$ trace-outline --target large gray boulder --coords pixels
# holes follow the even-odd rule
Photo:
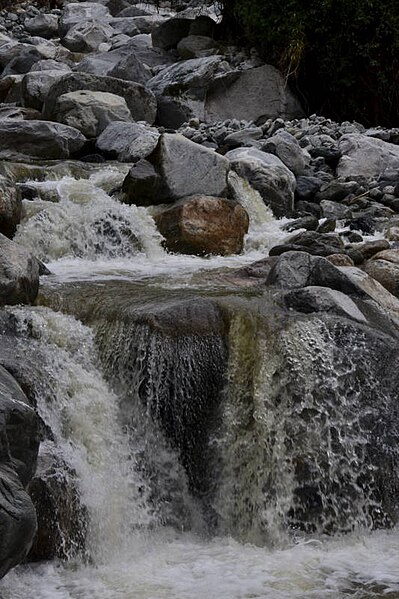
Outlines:
[[[39,264],[38,260],[22,247],[0,234],[0,305],[25,304],[32,304],[36,298],[39,287]]]
[[[111,93],[124,98],[134,120],[144,120],[151,124],[155,121],[157,107],[155,98],[152,92],[144,87],[140,84],[111,77],[93,75],[81,73],[72,73],[66,75],[54,84],[50,89],[44,105],[43,112],[45,117],[56,120],[56,111],[55,107],[58,97],[66,93],[82,90]]]
[[[24,76],[21,83],[21,91],[22,101],[24,106],[34,108],[40,111],[51,87],[54,83],[63,77],[65,73],[70,72],[70,68],[66,67],[62,71],[61,69],[55,70],[31,71]]]
[[[287,167],[296,176],[302,175],[306,167],[310,161],[310,156],[305,153],[300,146],[298,141],[294,136],[284,129],[279,129],[272,137],[268,138],[266,142],[262,147],[262,151],[275,154]]]
[[[8,159],[21,156],[21,155],[44,159],[55,159],[68,158],[82,148],[86,140],[80,131],[71,127],[58,123],[53,123],[46,121],[20,121],[2,120],[0,123],[0,159]]]
[[[180,94],[185,91],[192,90],[201,100],[217,74],[223,73],[229,71],[230,67],[226,61],[220,56],[210,56],[208,57],[187,60],[179,62],[167,67],[159,72],[156,76],[149,80],[147,85],[154,93],[159,94],[173,95]]]
[[[100,22],[106,22],[111,19],[111,16],[108,8],[102,4],[94,2],[77,2],[64,5],[60,19],[59,28],[60,37],[64,37],[73,26],[88,20],[97,20]]]
[[[78,90],[78,91],[66,93],[58,97],[55,107],[55,114],[57,121],[69,126],[74,127],[80,131],[88,138],[93,138],[98,136],[112,121],[121,121],[130,122],[132,119],[131,114],[123,97],[104,92],[96,92],[85,90]]]
[[[263,121],[269,118],[278,118],[290,119],[303,116],[303,111],[298,101],[290,91],[282,74],[274,67],[270,65],[264,65],[259,67],[242,71],[235,71],[216,78],[208,89],[205,105],[205,111],[206,119],[210,122],[234,118],[257,121]]]
[[[97,21],[85,21],[72,26],[62,40],[64,46],[73,52],[91,52],[97,50],[101,44],[108,42],[115,33],[113,28],[105,22],[105,23]]]
[[[276,216],[286,216],[291,212],[293,208],[295,184],[295,176],[277,156],[263,152],[253,147],[248,148],[244,147],[229,151],[226,155],[230,162],[232,168],[236,171],[239,176],[248,181],[251,186],[260,193],[265,204],[270,206]]]
[[[227,175],[229,168],[229,160],[209,149],[195,143],[178,134],[165,133],[161,136],[157,147],[150,159],[162,177],[165,187],[165,199],[173,200],[198,194],[213,196],[223,196],[227,188]]]
[[[160,24],[152,33],[152,40],[153,46],[165,50],[169,50],[176,47],[181,40],[189,35],[192,19],[176,18],[170,19],[165,22]]]
[[[337,175],[343,178],[362,176],[368,179],[374,179],[379,177],[383,177],[385,172],[394,171],[398,171],[399,167],[399,146],[377,139],[360,134],[344,134],[339,141],[339,149],[342,155],[337,168]]]
[[[31,34],[35,36],[39,36],[48,39],[53,37],[57,37],[58,33],[58,27],[59,17],[54,14],[39,14],[31,18],[26,19],[24,22],[24,26],[27,31]]]
[[[144,85],[152,78],[152,73],[149,67],[145,65],[136,57],[134,53],[130,53],[121,59],[108,73],[109,76],[129,81],[140,83]]]
[[[157,145],[160,135],[157,129],[136,123],[113,122],[108,125],[98,138],[96,144],[97,149],[106,154],[123,162],[135,162],[146,157],[151,154]]]

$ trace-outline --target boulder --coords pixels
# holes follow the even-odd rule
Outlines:
[[[153,165],[148,161],[143,159],[134,164],[125,178],[123,183],[122,190],[125,195],[123,199],[124,203],[146,206],[161,204],[164,202],[165,192],[164,186],[162,178],[156,171]]]
[[[294,175],[298,176],[302,175],[310,159],[307,160],[305,155],[296,138],[288,132],[283,129],[279,129],[276,134],[269,138],[261,148],[265,152],[271,153],[279,157],[280,159]]]
[[[100,151],[123,162],[135,162],[146,157],[151,154],[157,145],[160,135],[157,129],[137,123],[131,123],[113,122],[108,125],[98,138],[96,144],[96,148]]]
[[[101,134],[111,122],[118,121],[130,122],[132,118],[131,114],[123,97],[110,93],[85,90],[79,90],[60,95],[57,100],[55,107],[55,116],[58,121],[79,130],[88,138],[94,138]]]
[[[337,169],[337,174],[342,178],[348,177],[352,178],[361,176],[367,179],[376,179],[383,176],[386,171],[394,170],[399,170],[399,146],[384,141],[359,134],[348,134],[342,136],[339,141],[339,148],[342,154]]]
[[[24,76],[21,83],[21,95],[24,106],[34,108],[40,111],[52,85],[64,76],[70,69],[66,68],[63,70],[55,70],[31,71]]]
[[[2,73],[2,77],[5,77],[9,75],[20,75],[29,72],[34,63],[42,59],[43,57],[38,48],[28,45],[19,44],[19,51],[14,58],[9,61],[4,68]]]
[[[67,64],[65,62],[61,62],[57,60],[49,59],[43,59],[34,63],[31,68],[29,72],[48,71],[52,71],[71,72],[71,67]]]
[[[230,70],[228,63],[220,56],[211,56],[178,62],[161,70],[158,74],[148,81],[147,86],[156,94],[177,95],[188,90],[198,98],[203,99],[205,92],[214,79],[216,75]]]
[[[316,231],[304,231],[290,238],[287,242],[272,247],[269,253],[271,256],[276,255],[280,255],[286,252],[297,251],[303,251],[316,256],[327,256],[338,253],[344,253],[344,244],[339,235],[328,233],[320,233]]]
[[[169,50],[176,47],[181,40],[189,35],[192,19],[176,18],[170,19],[160,24],[156,29],[152,31],[152,42],[154,47],[163,49],[164,50]]]
[[[169,251],[182,253],[200,255],[227,255],[239,253],[243,250],[244,237],[248,230],[249,220],[246,211],[238,204],[226,199],[199,195],[182,199],[162,213],[155,216],[156,223],[161,233],[165,238],[165,245]]]
[[[112,77],[144,84],[145,85],[152,77],[151,69],[145,65],[136,57],[134,53],[130,53],[120,60],[107,74]]]
[[[399,297],[399,250],[396,249],[392,250],[387,250],[377,253],[361,267],[370,276],[375,279],[396,297]]]
[[[284,302],[287,307],[301,313],[326,312],[353,319],[366,324],[367,320],[353,300],[343,293],[336,290],[324,287],[310,285],[301,289],[290,291],[284,295]]]
[[[110,22],[111,26],[117,31],[131,37],[141,34],[150,34],[158,25],[164,22],[169,18],[158,14],[154,14],[152,15],[120,16],[113,18]]]
[[[36,298],[39,287],[39,264],[36,258],[23,248],[0,233],[0,305],[25,304],[32,304]]]
[[[124,98],[134,120],[138,121],[144,120],[151,124],[155,121],[157,107],[155,98],[151,91],[146,89],[142,85],[133,82],[129,82],[111,77],[97,76],[81,73],[72,73],[66,75],[54,84],[50,89],[44,105],[43,112],[46,117],[56,119],[56,114],[55,107],[58,97],[63,94],[80,90],[84,90],[114,94]]]
[[[102,4],[93,2],[78,2],[66,4],[63,8],[59,23],[59,33],[61,38],[65,36],[70,29],[75,25],[88,20],[97,20],[100,22],[106,22],[111,19],[111,16],[108,8]]]
[[[59,17],[54,14],[39,14],[31,18],[29,18],[24,21],[24,26],[27,31],[31,34],[35,36],[39,36],[48,39],[58,36],[58,27]]]
[[[190,35],[182,39],[181,39],[177,46],[177,51],[180,57],[185,60],[190,59],[198,58],[202,56],[216,53],[217,43],[212,38],[200,35]]]
[[[313,199],[319,190],[322,185],[322,180],[317,177],[313,176],[303,175],[305,176],[298,176],[296,182],[295,194],[295,198],[299,201],[308,201]]]
[[[96,21],[83,21],[85,22],[78,23],[71,27],[65,36],[62,40],[63,45],[71,51],[74,52],[91,52],[97,50],[100,46],[102,44],[109,41],[114,34],[114,30],[109,24]]]
[[[55,159],[68,158],[73,154],[78,152],[83,146],[86,141],[85,137],[78,130],[60,123],[53,123],[46,121],[22,121],[2,120],[0,123],[0,159],[9,159],[15,157],[17,158],[22,155],[44,159]]]
[[[157,171],[162,176],[165,187],[165,199],[174,200],[198,194],[213,196],[223,196],[227,189],[227,175],[229,168],[229,160],[209,149],[195,143],[178,134],[170,134],[166,133],[161,136],[157,147],[150,159]]]
[[[323,200],[320,202],[320,206],[322,213],[322,217],[329,219],[339,220],[346,219],[350,219],[352,216],[352,209],[344,204],[328,200]]]
[[[230,162],[232,168],[236,171],[239,176],[248,181],[251,186],[259,192],[266,205],[270,206],[274,214],[278,217],[289,215],[293,208],[295,184],[295,177],[292,173],[277,156],[263,152],[255,148],[248,148],[244,147],[229,151],[226,155]]]
[[[15,186],[8,181],[4,177],[0,177],[0,233],[8,238],[12,238],[21,219],[21,211],[22,205],[21,198]]]
[[[269,118],[275,118],[280,117],[287,120],[303,116],[303,111],[298,101],[290,91],[283,76],[277,69],[270,65],[264,65],[259,67],[242,71],[236,71],[217,77],[208,88],[205,105],[205,114],[207,122],[222,121],[234,118],[241,120],[249,120],[262,122]]]

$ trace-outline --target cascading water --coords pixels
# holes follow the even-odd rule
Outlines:
[[[274,220],[257,195],[233,174],[229,186],[251,216],[251,226],[243,256],[205,258],[167,255],[147,209],[121,205],[110,192],[118,183],[121,174],[100,169],[78,181],[65,172],[55,181],[34,182],[40,199],[25,202],[25,219],[18,232],[18,241],[48,263],[54,274],[41,284],[47,303],[83,316],[92,330],[74,318],[43,308],[9,308],[17,323],[18,339],[42,419],[53,432],[42,446],[46,450],[56,447],[75,475],[81,502],[87,513],[87,553],[67,563],[53,562],[19,566],[0,582],[0,599],[267,599],[345,599],[396,599],[399,595],[398,539],[397,530],[370,532],[371,526],[388,519],[391,504],[395,503],[397,451],[383,431],[395,432],[389,420],[395,398],[386,384],[390,372],[382,369],[377,378],[375,356],[383,350],[360,329],[343,330],[334,320],[280,322],[267,307],[268,299],[254,291],[252,299],[208,291],[205,300],[213,305],[194,328],[193,305],[201,313],[203,297],[187,295],[187,310],[174,311],[179,295],[193,289],[192,276],[196,271],[235,268],[266,256],[268,247],[281,236],[281,223]],[[380,478],[390,476],[374,465],[379,461],[392,467],[392,484],[384,501]],[[208,328],[215,312],[221,320],[208,334],[201,328],[203,320]],[[343,358],[339,343],[351,345],[351,359]],[[68,297],[68,293],[81,293],[79,309]],[[333,530],[350,531],[344,537],[327,537]],[[370,448],[370,429],[379,443]],[[34,368],[34,357],[41,356],[40,369]],[[103,279],[118,279],[118,285],[105,284]]]

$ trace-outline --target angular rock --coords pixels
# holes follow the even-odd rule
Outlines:
[[[114,94],[84,90],[81,90],[64,94],[58,97],[55,107],[55,114],[58,121],[79,130],[88,138],[94,138],[101,134],[112,121],[121,121],[130,122],[132,117],[124,98]]]
[[[165,134],[161,136],[157,147],[150,159],[157,171],[162,176],[165,186],[165,199],[174,200],[198,194],[212,196],[223,196],[227,189],[227,175],[229,168],[229,161],[224,157],[177,134]]]
[[[96,20],[106,22],[111,19],[111,16],[108,8],[100,3],[90,2],[77,2],[64,5],[60,19],[59,26],[59,31],[60,37],[64,37],[73,26],[87,20]]]
[[[24,27],[30,34],[48,39],[58,36],[58,27],[59,17],[54,14],[40,14],[30,18],[26,19],[24,22]]]
[[[244,235],[248,232],[249,219],[246,211],[238,204],[226,199],[199,195],[182,199],[160,214],[155,216],[156,223],[161,233],[165,238],[165,245],[169,251],[182,253],[200,255],[227,255],[239,253],[243,250]]]
[[[27,304],[33,303],[36,298],[39,287],[39,265],[37,259],[26,250],[0,233],[0,305]]]
[[[296,181],[296,185],[295,194],[296,199],[300,201],[308,201],[313,199],[320,188],[322,184],[322,180],[316,177],[310,176],[299,176]]]
[[[29,72],[50,71],[54,71],[71,72],[71,67],[66,63],[51,59],[44,59],[38,61],[34,63]]]
[[[182,39],[181,39],[177,46],[177,51],[180,57],[185,60],[189,59],[198,58],[207,54],[216,54],[217,42],[210,37],[199,35],[190,35]]]
[[[53,70],[31,71],[24,76],[21,83],[21,95],[24,106],[34,108],[40,111],[52,85],[63,77],[70,69],[66,68],[65,70]]]
[[[0,233],[9,238],[12,238],[20,221],[22,205],[21,198],[15,186],[8,182],[4,177],[0,177]]]
[[[130,53],[119,61],[107,74],[112,77],[135,82],[140,83],[145,85],[152,77],[151,70],[136,57],[134,53]]]
[[[280,255],[286,252],[297,251],[303,251],[315,256],[327,256],[331,254],[340,253],[344,252],[344,244],[342,240],[338,235],[326,233],[321,233],[314,231],[305,231],[289,239],[289,241],[280,245],[277,245],[271,248],[269,253],[271,256],[276,255]]]
[[[29,72],[34,63],[42,59],[43,57],[39,50],[35,47],[26,45],[19,44],[19,50],[18,54],[7,63],[2,73],[2,77],[6,77],[8,75],[20,75]]]
[[[58,97],[63,94],[80,90],[85,90],[110,93],[124,98],[134,120],[144,120],[151,124],[155,121],[157,107],[155,98],[151,91],[146,89],[140,84],[110,77],[104,77],[81,73],[72,73],[66,75],[54,84],[50,89],[43,108],[43,114],[48,118],[56,118],[55,107]]]
[[[261,148],[265,152],[269,152],[279,157],[282,162],[287,166],[287,168],[297,176],[302,175],[309,160],[307,161],[304,153],[295,137],[283,129],[280,129],[275,135],[269,138]]]
[[[85,137],[77,129],[58,123],[53,123],[46,121],[18,121],[4,120],[0,122],[0,159],[8,159],[23,155],[35,158],[52,159],[68,158],[81,149],[86,141]]]
[[[167,20],[166,22],[160,24],[152,33],[152,42],[154,47],[160,48],[165,50],[169,50],[176,47],[181,40],[189,35],[192,20],[188,19],[175,18]]]
[[[125,16],[114,18],[110,21],[111,26],[116,30],[130,37],[132,37],[141,34],[149,34],[160,24],[168,20],[168,18],[159,14],[155,14],[146,16],[145,15]]]
[[[283,163],[278,157],[261,151],[254,148],[238,148],[238,149],[227,152],[226,156],[230,161],[232,168],[236,171],[239,176],[248,181],[251,186],[260,193],[265,204],[271,207],[273,213],[277,216],[287,216],[292,212],[293,208],[295,184],[295,178],[293,174]]]
[[[327,200],[321,200],[320,205],[322,211],[322,215],[324,218],[338,220],[347,219],[351,218],[352,214],[352,210],[346,205],[331,201]]]
[[[306,314],[316,312],[326,312],[335,314],[356,320],[367,324],[367,320],[357,306],[354,301],[342,292],[332,289],[319,286],[308,286],[301,289],[289,292],[284,295],[284,302],[287,307]]]
[[[145,126],[138,123],[129,123],[115,122],[109,124],[97,139],[96,146],[100,151],[123,162],[135,162],[146,157],[151,154],[157,145],[160,135],[157,129]]]
[[[205,105],[205,114],[207,122],[221,121],[234,118],[241,120],[264,121],[268,118],[275,118],[280,117],[286,119],[296,118],[303,115],[303,111],[298,101],[289,90],[283,77],[277,69],[270,65],[264,65],[259,67],[242,71],[235,71],[221,76],[214,80],[208,90]]]
[[[348,177],[352,178],[362,176],[368,179],[376,179],[381,176],[387,171],[399,169],[399,146],[384,141],[359,134],[348,134],[341,137],[339,141],[339,148],[342,153],[342,157],[339,162],[337,169],[337,174],[341,177]]]
[[[122,190],[126,195],[124,201],[129,204],[133,204],[141,206],[147,206],[160,204],[164,202],[165,193],[164,184],[162,178],[156,171],[153,165],[144,159],[137,162],[130,170],[123,183]]]
[[[78,23],[71,27],[65,36],[62,40],[63,45],[71,51],[74,52],[91,52],[97,50],[101,44],[108,42],[114,33],[114,29],[109,24],[96,21],[83,21],[85,22]]]

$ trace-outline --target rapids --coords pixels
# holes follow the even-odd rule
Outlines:
[[[399,538],[397,530],[371,532],[354,509],[357,525],[350,534],[328,537],[315,533],[287,532],[281,522],[292,498],[292,480],[286,456],[281,453],[282,418],[296,418],[276,404],[275,421],[268,420],[257,410],[259,436],[278,435],[274,445],[255,446],[237,429],[246,415],[235,410],[238,404],[245,405],[245,387],[255,352],[270,351],[262,337],[254,342],[256,331],[250,318],[236,317],[231,330],[228,384],[241,396],[225,403],[227,434],[213,442],[222,456],[223,474],[212,504],[222,524],[213,528],[206,523],[206,516],[190,494],[190,484],[172,442],[152,422],[150,408],[163,383],[155,377],[175,352],[175,384],[183,394],[195,393],[181,374],[177,345],[160,346],[155,336],[149,340],[145,326],[126,319],[152,308],[157,301],[203,295],[226,296],[239,294],[229,277],[231,271],[266,256],[268,248],[287,234],[282,231],[283,220],[276,222],[255,193],[234,174],[229,181],[235,196],[251,215],[251,226],[242,256],[201,258],[166,254],[148,209],[122,205],[110,193],[122,174],[109,168],[79,180],[67,173],[46,182],[29,181],[30,186],[37,189],[37,199],[24,202],[24,219],[17,232],[17,241],[45,262],[52,274],[42,279],[41,307],[9,309],[28,348],[44,356],[39,384],[35,391],[40,416],[51,429],[63,458],[76,473],[81,501],[89,513],[87,555],[69,560],[22,565],[10,572],[0,583],[0,599],[322,599],[397,599],[399,595]],[[277,491],[274,498],[247,497],[258,453],[269,463]],[[184,367],[191,372],[195,370],[195,352],[209,352],[209,368],[225,357],[223,345],[209,347],[206,340],[188,349]],[[261,403],[274,397],[264,395],[272,383],[273,355],[255,376],[255,398]],[[145,376],[139,367],[145,351],[153,363],[146,380],[147,407],[140,404],[136,391]],[[250,525],[253,511],[268,522],[267,535]],[[356,455],[356,436],[347,430],[347,460]],[[128,420],[119,410],[128,395],[134,408]],[[301,343],[298,328],[297,351],[313,351],[312,341]],[[241,489],[231,481],[239,469]],[[133,345],[137,364],[128,366]],[[260,484],[267,473],[258,472]]]

